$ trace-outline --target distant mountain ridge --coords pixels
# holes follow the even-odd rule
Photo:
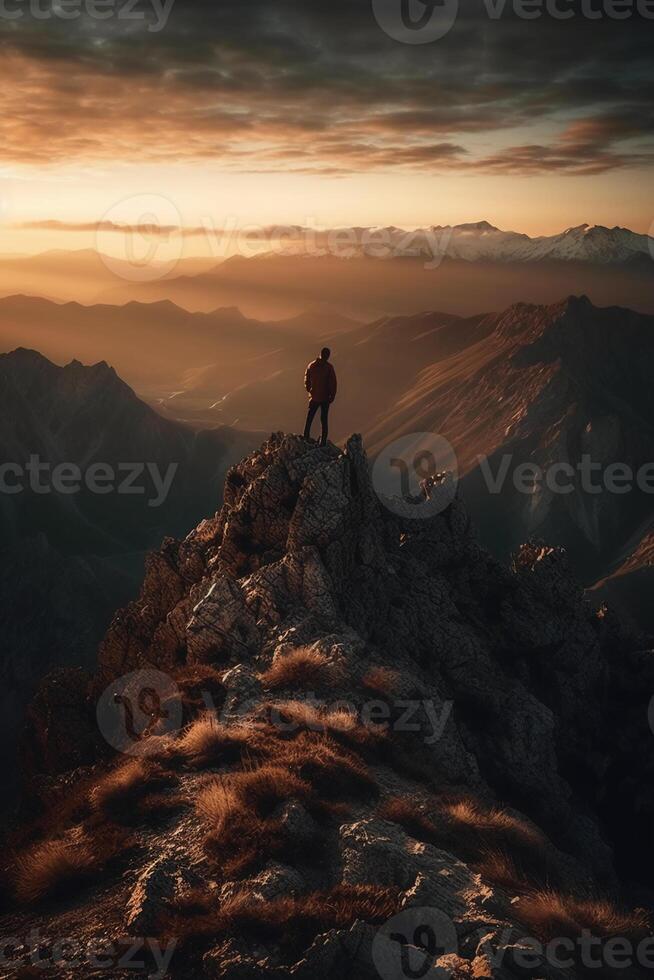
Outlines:
[[[424,255],[469,261],[526,262],[550,261],[587,262],[603,265],[621,265],[641,258],[654,259],[654,238],[617,226],[610,228],[600,225],[581,224],[554,235],[531,237],[524,233],[502,230],[483,220],[478,222],[453,225],[433,225],[410,230],[393,226],[338,228],[316,232],[311,229],[297,227],[285,229],[290,243],[272,254],[295,255],[316,255],[316,249],[327,249],[330,253],[342,258],[366,256],[383,257],[383,249],[387,247],[389,255]]]
[[[598,306],[618,305],[654,314],[654,238],[624,228],[582,224],[557,234],[533,237],[481,221],[452,225],[431,225],[412,230],[395,227],[351,227],[317,230],[296,225],[260,229],[246,238],[249,254],[218,255],[183,259],[167,271],[153,267],[150,281],[135,281],[128,263],[109,259],[90,249],[80,252],[54,252],[19,258],[0,257],[0,297],[12,297],[19,293],[66,302],[72,300],[86,304],[120,306],[136,301],[146,303],[169,301],[189,312],[212,313],[237,306],[245,318],[267,322],[275,330],[285,321],[296,330],[295,317],[326,310],[334,317],[367,321],[389,314],[410,314],[435,309],[464,316],[503,308],[520,301],[549,305],[565,295],[585,293]],[[316,328],[330,332],[332,328],[313,316]],[[0,310],[0,323],[7,324],[7,310]]]

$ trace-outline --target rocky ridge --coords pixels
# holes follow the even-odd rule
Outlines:
[[[511,571],[500,566],[479,545],[461,499],[430,520],[401,522],[376,499],[360,437],[351,437],[343,452],[279,433],[227,474],[223,509],[180,542],[170,540],[149,559],[141,597],[117,615],[100,648],[97,673],[87,681],[64,671],[50,679],[33,706],[26,748],[32,808],[44,810],[83,788],[74,823],[57,833],[94,833],[86,806],[105,777],[125,765],[111,756],[95,726],[95,704],[127,674],[156,670],[175,680],[188,726],[180,731],[151,730],[146,763],[167,774],[152,807],[130,817],[138,848],[110,879],[41,911],[41,921],[54,930],[73,922],[89,943],[140,935],[179,940],[169,975],[183,977],[375,977],[399,968],[388,951],[379,953],[379,935],[389,917],[428,907],[453,924],[455,942],[431,958],[448,976],[513,978],[525,975],[516,955],[532,934],[521,903],[539,886],[582,898],[604,890],[617,896],[647,872],[646,841],[653,808],[646,696],[654,679],[651,657],[604,610],[599,616],[587,606],[560,550],[532,545],[522,548]],[[34,919],[29,908],[14,912],[8,924],[15,936]],[[540,958],[535,976],[571,976]],[[267,771],[276,787],[261,804],[261,771]],[[312,666],[294,674],[289,668],[300,652]],[[213,728],[209,740],[196,738],[201,724]],[[205,718],[209,701],[221,721]],[[217,785],[231,806],[217,802]]]

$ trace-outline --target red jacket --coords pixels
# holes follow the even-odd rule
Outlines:
[[[318,358],[308,365],[305,375],[305,386],[313,402],[333,402],[337,392],[337,382],[335,370],[329,361]]]

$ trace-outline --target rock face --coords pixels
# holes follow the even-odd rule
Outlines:
[[[443,969],[456,976],[522,976],[508,952],[489,973],[488,949],[513,949],[530,935],[513,904],[529,885],[521,854],[531,849],[544,886],[556,880],[563,892],[584,894],[648,879],[647,832],[653,813],[651,774],[647,703],[654,679],[652,656],[638,650],[609,614],[596,615],[585,602],[560,549],[524,547],[509,572],[480,548],[461,499],[426,521],[402,521],[383,508],[373,490],[360,437],[352,436],[343,452],[279,433],[228,473],[222,512],[150,558],[141,597],[117,615],[99,651],[98,669],[82,698],[86,711],[124,675],[151,667],[176,679],[188,710],[188,677],[218,674],[221,751],[200,765],[186,735],[168,734],[159,764],[176,759],[187,806],[206,791],[208,768],[231,804],[201,803],[196,814],[173,817],[167,831],[144,831],[127,901],[127,924],[146,921],[148,933],[180,935],[201,904],[200,960],[182,949],[170,975],[224,977],[402,977],[382,941],[390,894],[406,927],[424,907],[452,925],[456,949],[442,943]],[[80,765],[67,749],[56,762],[44,719],[47,690],[32,710],[32,776]],[[172,834],[189,849],[186,862],[207,893],[189,897],[182,929],[179,911],[166,932],[156,914],[171,915],[186,873],[165,849]],[[330,916],[302,918],[302,901],[318,893],[329,895]],[[348,918],[339,912],[346,893],[353,908],[372,887],[380,906]],[[288,929],[270,923],[273,912],[305,923],[288,950]],[[241,911],[263,901],[269,918],[253,939],[253,914]],[[266,765],[272,773],[264,807],[252,786]],[[94,738],[81,707],[74,713],[84,745]],[[230,836],[230,822],[246,813],[259,823]],[[519,870],[513,875],[496,871],[502,855]],[[243,847],[256,839],[258,852],[243,859]],[[561,975],[542,962],[536,976]],[[214,834],[201,843],[207,818]]]

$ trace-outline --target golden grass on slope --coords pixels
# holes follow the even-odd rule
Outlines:
[[[204,787],[199,793],[195,802],[196,810],[209,824],[220,825],[232,809],[238,806],[238,799],[237,795],[224,779],[216,779]]]
[[[308,690],[315,688],[334,686],[339,681],[339,676],[325,655],[318,650],[307,647],[300,647],[275,660],[273,664],[260,678],[264,686],[272,690],[287,688],[301,688]]]
[[[385,922],[399,910],[399,890],[375,885],[341,885],[325,892],[316,892],[295,898],[284,897],[263,903],[253,903],[247,895],[238,895],[218,907],[214,896],[195,894],[180,902],[161,919],[159,933],[162,938],[175,937],[181,945],[189,941],[239,933],[245,934],[253,942],[279,942],[291,957],[301,954],[318,934],[333,929],[347,928],[358,920],[376,924]]]
[[[279,820],[263,819],[252,813],[234,810],[228,813],[219,828],[208,832],[204,843],[205,851],[212,862],[216,873],[225,880],[233,880],[249,873],[254,873],[270,860],[276,859],[293,865],[301,858],[308,857],[304,844],[297,844],[292,841]]]
[[[180,738],[170,749],[169,759],[179,758],[192,768],[204,768],[214,765],[231,764],[241,760],[246,750],[255,751],[264,734],[262,726],[257,727],[242,725],[224,726],[215,716],[203,715],[185,729]]]
[[[303,732],[293,741],[279,740],[270,759],[249,771],[233,772],[208,784],[200,793],[195,807],[208,825],[205,848],[217,869],[227,878],[237,876],[276,856],[292,864],[301,858],[312,864],[320,860],[324,834],[318,823],[310,847],[303,846],[290,836],[277,811],[285,802],[296,801],[320,821],[342,813],[343,805],[337,801],[344,797],[370,795],[377,792],[376,784],[361,761],[337,744],[308,732]]]
[[[480,874],[484,879],[502,887],[513,894],[520,894],[536,883],[529,880],[524,873],[519,871],[514,860],[506,851],[487,849],[474,864],[474,870]]]
[[[500,884],[515,885],[522,882],[522,891],[533,882],[550,882],[555,879],[557,870],[553,865],[547,849],[547,841],[540,831],[518,817],[499,808],[486,806],[468,797],[453,799],[432,797],[425,801],[417,798],[395,798],[387,801],[380,810],[383,817],[399,824],[414,838],[451,851],[473,865],[490,879]]]
[[[366,798],[377,794],[378,790],[376,782],[364,764],[357,755],[327,738],[316,737],[310,732],[303,732],[295,739],[287,744],[281,760],[295,773],[310,784],[317,798],[327,803],[335,799],[352,796]]]
[[[636,940],[645,936],[649,931],[648,915],[644,910],[626,911],[619,909],[606,899],[579,899],[549,889],[532,892],[519,900],[516,906],[516,911],[520,921],[538,937],[544,941],[556,937],[579,938],[584,930],[589,930],[592,936],[602,939],[618,937]]]
[[[277,805],[293,799],[307,804],[312,798],[312,787],[285,769],[269,765],[249,772],[236,773],[225,779],[217,779],[204,788],[198,797],[196,805],[198,811],[209,827],[205,840],[205,849],[225,878],[233,878],[274,857],[295,861],[303,853],[300,845],[289,837],[280,819],[273,816]]]
[[[294,701],[290,700],[274,704],[265,706],[273,727],[277,726],[282,733],[294,734],[297,729],[330,736],[358,748],[379,745],[386,737],[386,732],[378,726],[371,727],[361,724],[354,713],[344,708],[329,710],[319,708],[307,701]]]
[[[132,759],[103,777],[91,791],[90,796],[91,807],[95,812],[116,823],[133,823],[142,815],[140,806],[148,795],[173,785],[174,779],[157,765],[142,759]]]
[[[21,903],[33,903],[46,897],[56,895],[80,885],[84,879],[90,877],[96,868],[96,862],[93,850],[90,845],[61,840],[52,840],[40,844],[18,858],[15,881],[16,896]]]
[[[557,937],[579,938],[584,930],[601,939],[620,937],[636,940],[648,934],[648,916],[643,910],[622,911],[606,899],[578,899],[555,888],[561,872],[547,848],[547,841],[540,831],[511,813],[465,798],[453,801],[433,799],[426,802],[418,799],[395,798],[387,801],[381,809],[382,816],[401,825],[412,837],[449,850],[467,860],[482,876],[520,896],[514,907],[521,922],[534,936],[544,941]]]
[[[19,902],[31,904],[52,897],[61,897],[75,892],[87,882],[95,880],[109,862],[127,851],[133,844],[133,839],[120,829],[106,827],[92,838],[84,835],[79,831],[65,837],[42,842],[20,854],[15,863],[14,880],[16,896]]]
[[[279,803],[291,799],[308,801],[312,795],[312,785],[284,767],[270,766],[239,774],[237,784],[238,797],[246,807],[260,816],[268,816]]]
[[[252,771],[232,774],[228,779],[215,780],[202,790],[198,797],[196,805],[199,812],[208,821],[219,825],[234,810],[246,809],[260,816],[268,816],[279,803],[291,799],[308,800],[312,793],[311,785],[280,766],[268,765]]]
[[[487,807],[469,798],[463,798],[442,804],[442,811],[452,826],[466,841],[475,850],[487,847],[506,847],[521,854],[541,853],[546,844],[546,839],[540,831],[523,820],[502,809],[494,807]]]

